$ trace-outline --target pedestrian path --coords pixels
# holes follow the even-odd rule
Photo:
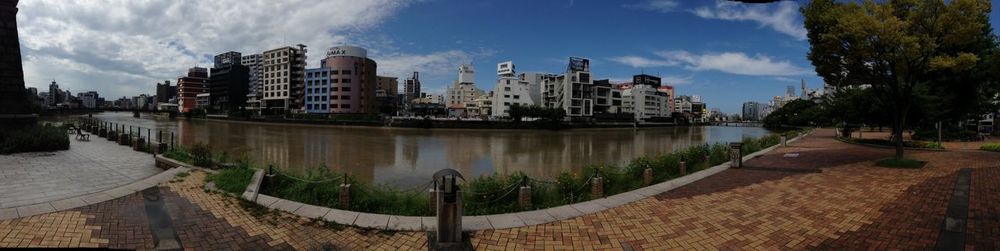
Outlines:
[[[9,155],[0,155],[0,205],[0,209],[24,206],[56,201],[68,198],[99,192],[126,185],[153,175],[163,171],[155,167],[154,160],[152,155],[134,151],[128,147],[119,145],[101,138],[94,137],[89,141],[70,140],[70,150],[49,152],[24,153]]]

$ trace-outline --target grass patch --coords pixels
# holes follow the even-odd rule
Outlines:
[[[1000,152],[1000,143],[995,143],[993,144],[985,144],[980,147],[980,150],[996,152]]]
[[[876,166],[892,168],[897,168],[914,169],[921,168],[927,163],[923,161],[911,159],[902,159],[889,158],[876,161]]]
[[[221,171],[215,174],[209,174],[206,180],[208,182],[214,182],[217,189],[235,194],[242,194],[251,180],[255,170],[244,165],[239,165],[234,167],[221,170]]]

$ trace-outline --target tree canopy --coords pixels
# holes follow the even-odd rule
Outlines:
[[[991,7],[989,0],[954,0],[947,2],[939,0],[848,1],[814,0],[802,9],[811,47],[808,57],[824,81],[835,86],[864,86],[871,89],[873,99],[877,100],[892,123],[897,159],[903,158],[902,131],[916,99],[928,96],[951,108],[961,109],[960,103],[970,102],[969,106],[979,107],[980,103],[962,95],[973,94],[990,83],[982,78],[975,78],[976,74],[990,75],[981,69],[989,69],[993,63],[983,58],[991,56],[996,44],[988,19]]]

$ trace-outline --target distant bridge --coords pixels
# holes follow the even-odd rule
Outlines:
[[[748,121],[744,122],[721,122],[715,121],[717,122],[711,122],[709,123],[713,126],[718,126],[739,127],[763,127],[763,123],[761,122]]]

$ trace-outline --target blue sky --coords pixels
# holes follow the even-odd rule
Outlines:
[[[561,0],[489,0],[471,1],[449,0],[402,0],[258,1],[224,0],[213,1],[183,0],[170,1],[88,0],[64,1],[22,0],[18,17],[27,86],[44,89],[52,79],[73,92],[95,90],[107,98],[153,93],[156,82],[175,79],[192,66],[210,66],[211,56],[230,50],[253,53],[302,42],[310,47],[308,66],[315,67],[327,47],[346,44],[363,46],[379,64],[379,74],[404,78],[412,71],[420,71],[427,92],[442,92],[455,79],[458,64],[471,62],[477,67],[477,83],[481,89],[492,89],[496,78],[493,70],[498,62],[513,60],[519,72],[539,72],[560,73],[565,71],[568,56],[589,57],[595,77],[623,81],[640,72],[663,76],[666,82],[676,86],[679,94],[701,95],[710,107],[734,114],[746,100],[765,101],[776,95],[783,95],[788,84],[798,87],[801,79],[812,89],[823,85],[805,56],[809,49],[798,8],[807,1],[783,1],[779,3],[750,5],[718,1],[648,0],[611,1]],[[990,15],[994,26],[998,18],[995,9]]]

